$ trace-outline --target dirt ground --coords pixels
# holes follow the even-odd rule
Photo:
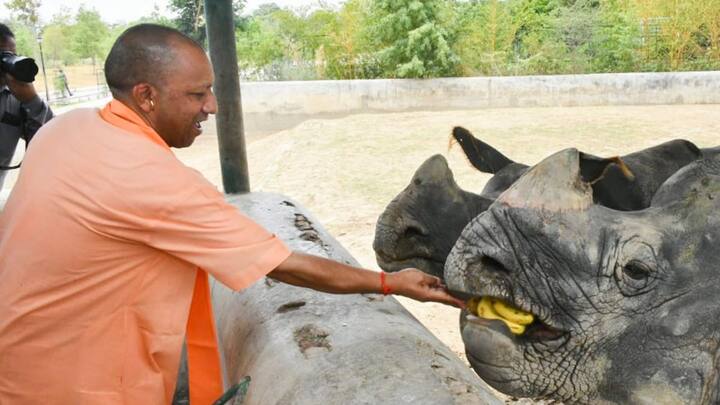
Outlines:
[[[472,170],[458,146],[448,151],[449,134],[453,126],[463,126],[516,161],[532,164],[555,151],[569,147],[576,147],[586,152],[602,156],[623,154],[676,138],[685,138],[703,147],[720,145],[720,105],[698,105],[694,106],[652,106],[507,109],[355,115],[333,120],[309,120],[292,129],[262,137],[248,137],[248,152],[252,191],[276,192],[289,196],[309,209],[363,266],[377,269],[372,248],[375,222],[389,201],[406,186],[418,166],[431,155],[440,153],[446,156],[460,186],[466,190],[479,191],[490,176]],[[442,341],[464,360],[463,347],[459,334],[457,310],[445,306],[400,299],[403,304]],[[204,133],[192,148],[177,152],[180,158],[203,173],[216,184],[222,185],[213,122],[208,122]]]

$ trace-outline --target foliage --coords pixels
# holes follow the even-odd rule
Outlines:
[[[70,32],[71,48],[79,58],[91,58],[94,64],[96,59],[104,57],[103,52],[103,43],[109,32],[108,27],[103,23],[99,14],[97,11],[80,6],[76,16],[76,21]]]
[[[38,26],[39,20],[39,15],[38,11],[41,5],[41,0],[10,0],[5,5],[11,12],[15,20],[23,23],[32,29]]]
[[[455,22],[453,26],[457,27],[455,35],[457,39],[454,44],[454,50],[460,58],[462,72],[467,75],[500,75],[508,73],[507,68],[513,56],[512,52],[513,46],[519,27],[514,20],[510,9],[503,0],[490,0],[485,2],[459,3]]]
[[[637,12],[642,29],[642,47],[641,55],[646,70],[677,70],[720,69],[720,61],[718,50],[720,43],[720,0],[685,0],[681,2],[673,0],[646,0],[637,2]]]
[[[206,47],[206,34],[204,8],[204,0],[170,0],[168,8],[178,16],[172,22],[177,29],[194,39],[199,43]],[[240,24],[240,13],[245,5],[245,0],[234,0],[232,2],[236,25]]]
[[[338,5],[329,2],[317,9],[289,9],[270,3],[262,5],[250,15],[240,15],[246,0],[234,0],[236,43],[241,71],[245,78],[268,80],[355,79],[404,77],[417,78],[463,75],[501,75],[696,70],[720,69],[720,0],[347,0]],[[41,0],[9,0],[5,3],[14,19],[8,22],[15,33],[19,53],[39,57],[36,34],[40,29],[46,62],[51,65],[76,63],[89,59],[103,59],[117,36],[129,26],[143,22],[152,22],[175,27],[204,43],[205,39],[204,0],[170,0],[169,9],[175,15],[168,19],[158,7],[148,16],[128,24],[113,25],[103,22],[94,10],[81,7],[75,14],[64,10],[41,27],[37,19]]]
[[[640,27],[633,13],[626,12],[622,0],[603,0],[598,17],[598,28],[592,40],[592,54],[590,71],[603,73],[618,72],[630,72],[638,70],[640,66],[640,60],[639,53],[641,44],[640,35]]]
[[[327,40],[323,48],[326,77],[336,79],[364,79],[381,77],[382,73],[378,62],[374,57],[370,30],[367,25],[370,17],[370,8],[368,2],[361,0],[349,0],[338,13],[331,30],[326,36]]]
[[[62,64],[66,65],[76,63],[79,58],[73,47],[69,46],[72,42],[72,27],[68,22],[62,21],[55,21],[45,27],[43,31],[43,43],[45,58],[48,60],[58,61]]]
[[[440,18],[442,2],[437,0],[375,0],[372,4],[369,22],[376,48],[375,56],[379,63],[385,77],[416,78],[446,76],[456,75],[459,60],[448,41],[448,34]]]
[[[206,36],[204,14],[204,0],[171,0],[168,7],[177,14],[177,18],[173,20],[178,29],[198,42],[204,45]]]
[[[30,56],[36,55],[38,47],[37,46],[37,42],[34,34],[28,26],[14,22],[7,22],[8,26],[13,32],[15,36],[16,46],[16,50],[19,55]]]

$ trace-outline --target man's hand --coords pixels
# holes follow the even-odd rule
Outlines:
[[[8,87],[11,92],[20,102],[25,103],[30,101],[37,96],[37,94],[33,84],[20,81],[8,74],[5,74],[5,81]]]
[[[333,260],[298,252],[293,252],[289,257],[267,275],[272,278],[290,284],[326,292],[342,294],[349,293],[382,293],[380,272],[350,266]],[[417,269],[409,268],[396,273],[385,273],[385,285],[390,288],[391,293],[402,295],[420,301],[432,301],[463,308],[465,307],[464,302],[451,296],[439,278],[424,273]]]
[[[386,283],[393,293],[424,302],[429,301],[439,302],[445,304],[461,308],[465,307],[464,302],[450,295],[445,287],[439,278],[429,275],[417,269],[412,268],[408,268],[395,273],[387,273],[386,279]]]

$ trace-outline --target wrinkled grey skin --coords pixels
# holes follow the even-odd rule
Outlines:
[[[550,398],[572,403],[655,404],[720,404],[720,160],[716,157],[690,163],[660,185],[648,208],[632,211],[618,211],[592,202],[592,189],[580,176],[578,150],[570,149],[555,154],[531,169],[465,228],[447,259],[444,278],[450,290],[460,297],[493,296],[534,314],[537,320],[522,337],[513,336],[503,323],[470,317],[465,310],[461,317],[462,336],[471,366],[488,383],[505,394],[521,397]]]
[[[378,219],[373,247],[380,267],[386,271],[397,271],[409,266],[418,268],[428,273],[442,278],[445,260],[462,230],[473,218],[486,210],[492,202],[527,170],[527,165],[514,162],[461,127],[453,129],[453,136],[458,140],[472,165],[481,171],[494,174],[479,195],[460,189],[456,183],[445,159],[439,155],[435,155],[422,164],[407,187],[392,200]],[[622,157],[635,175],[634,179],[628,179],[616,165],[606,166],[606,160],[589,155],[583,154],[581,160],[586,172],[592,172],[600,162],[607,169],[593,187],[594,199],[600,203],[614,209],[629,210],[647,207],[655,191],[668,177],[690,162],[699,158],[702,152],[693,144],[684,140],[675,140]]]

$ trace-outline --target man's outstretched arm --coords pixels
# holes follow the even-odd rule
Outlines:
[[[380,273],[365,269],[349,266],[342,263],[317,256],[294,252],[290,256],[271,272],[267,275],[274,279],[290,284],[335,294],[354,293],[382,293],[382,286]],[[458,307],[464,307],[464,302],[449,295],[439,278],[424,273],[417,269],[410,268],[394,273],[385,273],[385,286],[394,294],[402,295],[420,301],[434,301]]]

